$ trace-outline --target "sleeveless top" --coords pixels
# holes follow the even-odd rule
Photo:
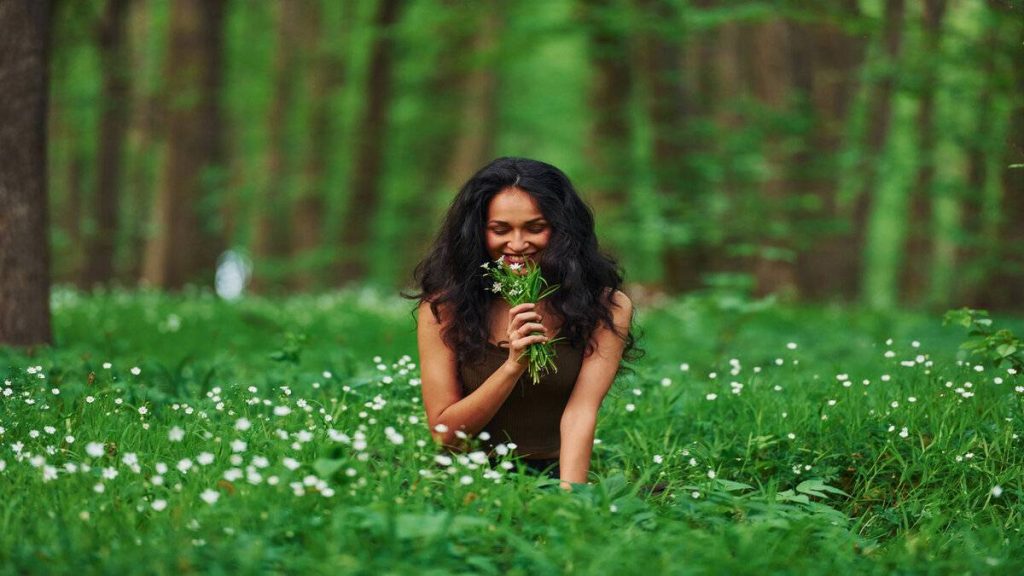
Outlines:
[[[524,372],[507,398],[483,430],[490,434],[490,439],[483,444],[491,447],[500,443],[514,442],[517,446],[515,452],[521,456],[557,452],[560,447],[560,421],[582,365],[585,344],[574,348],[567,340],[554,343],[557,371],[543,375],[536,385],[532,383],[528,371]],[[459,371],[463,394],[467,395],[478,389],[508,358],[509,350],[488,342],[481,360],[474,363],[460,366]]]

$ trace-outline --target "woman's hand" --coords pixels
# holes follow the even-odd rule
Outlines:
[[[506,334],[509,344],[509,361],[516,363],[524,369],[528,366],[529,360],[526,350],[531,344],[548,341],[547,330],[541,322],[542,317],[536,310],[536,303],[524,303],[509,309],[509,322]]]

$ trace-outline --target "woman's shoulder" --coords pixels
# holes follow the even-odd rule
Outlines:
[[[627,314],[632,312],[633,304],[630,298],[622,291],[609,287],[604,289],[604,296],[614,310],[612,312],[614,316],[619,310]]]
[[[439,303],[435,300],[425,296],[420,302],[417,308],[417,315],[420,323],[426,323],[430,325],[441,325],[447,320],[446,313],[448,308],[445,303]]]

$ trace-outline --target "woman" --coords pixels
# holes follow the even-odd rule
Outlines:
[[[416,267],[415,276],[419,286],[418,337],[423,401],[434,440],[449,448],[460,449],[462,438],[485,432],[491,444],[512,442],[528,467],[561,479],[563,487],[587,481],[597,413],[624,357],[633,357],[632,302],[619,289],[623,280],[613,260],[599,253],[592,214],[561,170],[542,162],[519,158],[499,158],[483,168],[463,186],[451,206],[429,255]],[[500,296],[491,293],[482,275],[481,264],[503,258],[509,263],[537,262],[547,282],[561,286],[553,295],[539,303],[509,307]],[[556,338],[557,371],[546,375],[534,386],[524,374],[528,368],[527,346]]]

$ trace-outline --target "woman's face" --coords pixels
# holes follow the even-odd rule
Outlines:
[[[551,229],[536,201],[529,193],[517,188],[507,188],[493,197],[488,207],[486,230],[486,242],[489,255],[492,260],[496,260],[502,256],[510,263],[523,263],[524,256],[536,262],[538,253],[546,247],[551,234]]]

